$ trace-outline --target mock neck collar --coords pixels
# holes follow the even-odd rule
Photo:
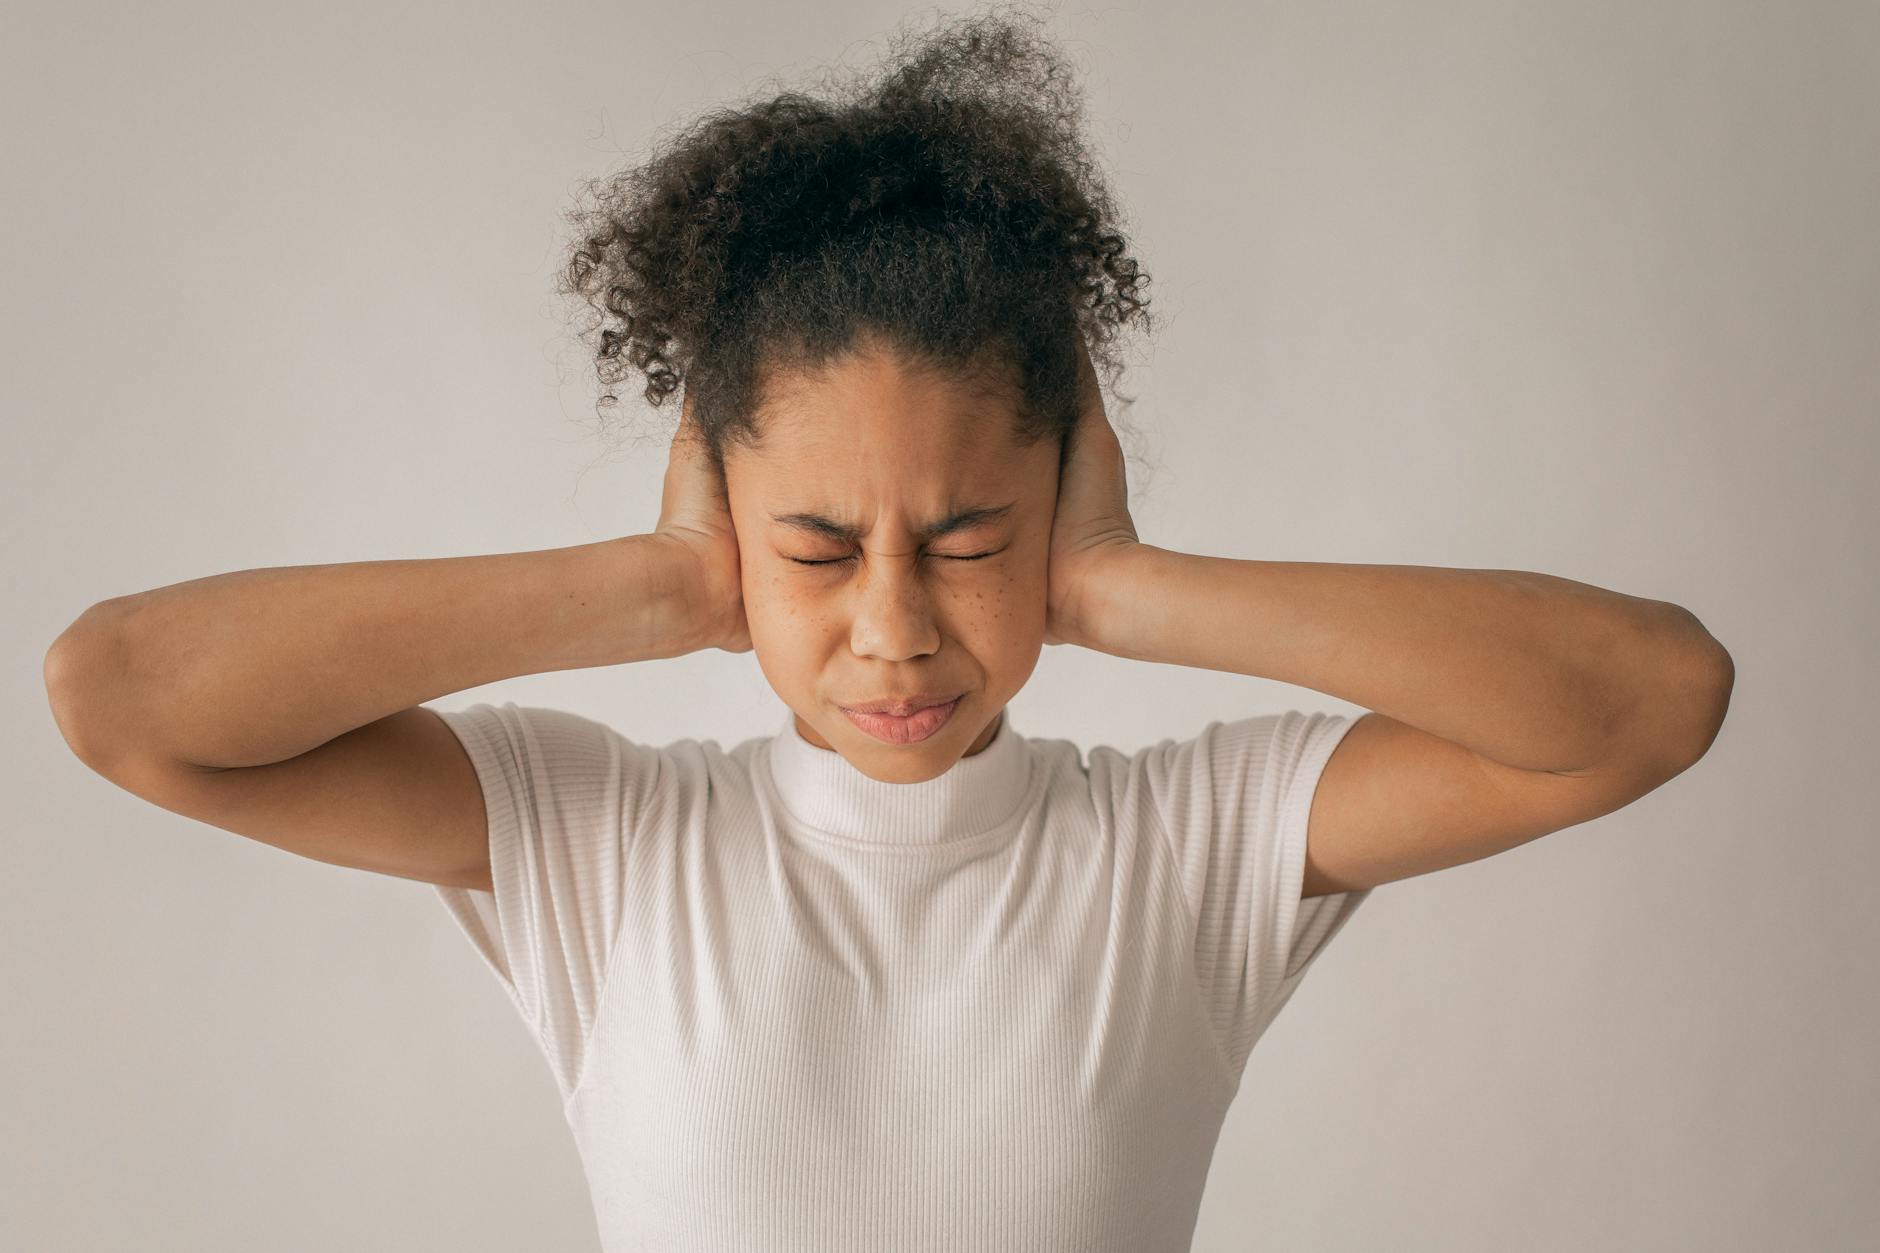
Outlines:
[[[1024,738],[1014,730],[1008,705],[991,740],[979,753],[961,758],[940,776],[914,783],[891,783],[870,778],[838,752],[809,743],[797,730],[794,711],[786,709],[781,730],[770,741],[766,764],[775,788],[794,822],[824,833],[860,843],[899,846],[935,844],[983,834],[1001,826],[1015,815],[1030,783],[1030,758]]]

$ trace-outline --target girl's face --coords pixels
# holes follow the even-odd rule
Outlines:
[[[740,553],[744,605],[754,653],[768,682],[796,715],[795,729],[811,744],[839,752],[866,775],[884,782],[917,782],[937,776],[993,739],[1004,705],[1029,679],[1044,642],[1048,546],[1057,497],[1057,442],[1049,439],[1024,449],[1013,439],[1011,403],[959,378],[919,370],[889,351],[864,350],[815,375],[795,374],[774,384],[756,421],[762,446],[727,449],[724,475]],[[885,742],[851,719],[842,708],[872,701],[960,695],[950,718],[925,740]]]

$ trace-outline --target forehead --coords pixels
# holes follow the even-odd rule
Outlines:
[[[770,494],[782,490],[792,497],[817,497],[846,508],[858,506],[927,508],[976,488],[1016,485],[1029,463],[1016,437],[1015,395],[1002,380],[914,364],[890,351],[874,350],[847,355],[816,371],[778,371],[768,377],[755,419],[761,437],[757,447],[736,450],[740,474]]]

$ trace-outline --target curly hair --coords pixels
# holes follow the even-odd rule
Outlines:
[[[1097,370],[1113,385],[1120,368],[1113,341],[1131,324],[1150,322],[1143,274],[1117,227],[1117,211],[1081,135],[1081,93],[1057,53],[1036,35],[1037,18],[1003,7],[946,23],[916,41],[897,31],[878,78],[825,71],[821,98],[796,90],[708,112],[659,146],[645,163],[584,185],[583,203],[566,214],[576,234],[558,293],[585,299],[597,374],[609,390],[637,369],[645,375],[644,398],[656,408],[683,384],[711,456],[719,466],[728,445],[762,440],[753,418],[777,369],[814,372],[867,339],[888,344],[913,361],[1016,396],[1018,442],[1064,436],[1076,422],[1078,336]],[[603,391],[597,413],[619,403],[613,390]]]

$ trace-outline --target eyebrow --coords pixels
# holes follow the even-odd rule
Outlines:
[[[1004,505],[967,508],[914,531],[920,539],[929,539],[1004,518],[1011,513],[1016,501]],[[861,528],[840,522],[812,512],[770,514],[773,521],[806,532],[848,542],[858,542],[862,533]]]

